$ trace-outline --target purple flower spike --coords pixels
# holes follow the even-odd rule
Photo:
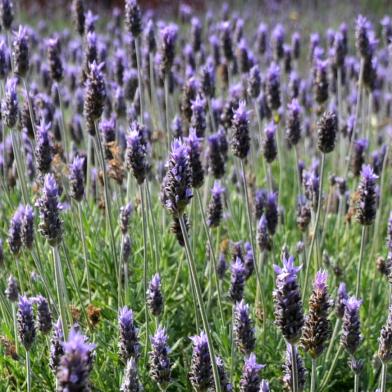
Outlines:
[[[249,313],[249,306],[242,300],[235,305],[234,328],[235,342],[238,349],[242,354],[250,354],[254,350],[255,346],[255,330],[251,319]]]
[[[229,294],[233,302],[237,302],[241,301],[243,297],[244,287],[246,275],[246,270],[243,262],[240,257],[237,257],[235,261],[231,264],[231,285]]]
[[[244,101],[240,101],[238,107],[234,112],[232,123],[232,138],[231,143],[234,155],[241,159],[245,159],[248,154],[250,148],[249,125],[249,111],[246,110],[246,104]]]
[[[361,343],[362,339],[360,332],[360,326],[359,309],[361,305],[362,301],[352,296],[346,300],[346,304],[344,313],[341,339],[341,343],[348,353],[353,356]]]
[[[160,277],[158,273],[156,273],[151,280],[147,293],[147,301],[149,308],[151,312],[154,316],[159,316],[163,311],[164,304],[161,289],[161,281]]]
[[[265,129],[264,132],[265,135],[262,147],[264,157],[268,163],[272,163],[275,159],[277,156],[277,147],[275,137],[276,131],[276,127],[274,123],[270,122]]]
[[[245,360],[244,367],[243,365],[243,370],[240,382],[240,392],[259,392],[260,385],[261,381],[260,372],[265,366],[257,363],[256,357],[254,353],[251,353]]]
[[[302,305],[300,290],[297,281],[297,274],[303,266],[296,267],[294,264],[294,257],[291,256],[287,258],[283,255],[283,268],[274,264],[274,269],[277,276],[276,279],[276,288],[273,293],[275,308],[275,323],[279,326],[286,341],[291,344],[295,344],[299,339],[302,333],[302,328],[304,323],[304,319]]]
[[[49,172],[52,160],[52,146],[49,134],[49,132],[51,129],[51,123],[46,123],[44,118],[42,118],[40,124],[36,128],[36,133],[37,137],[35,150],[35,154],[38,171],[43,175]]]
[[[31,249],[33,245],[34,239],[34,213],[33,209],[30,205],[26,205],[24,209],[23,218],[22,217],[21,236],[22,242],[24,246],[28,249]]]
[[[16,125],[18,117],[18,106],[17,83],[17,78],[13,77],[8,79],[6,83],[5,90],[5,94],[1,104],[4,120],[8,128],[12,128]]]
[[[57,183],[53,174],[47,174],[44,179],[44,185],[41,198],[37,202],[36,204],[39,209],[40,222],[39,229],[41,233],[48,241],[51,246],[55,246],[59,244],[62,238],[63,224],[62,220],[60,218],[59,213],[62,208],[58,199],[58,188]]]
[[[150,369],[150,374],[153,380],[164,390],[168,385],[170,381],[171,369],[171,365],[169,357],[170,349],[167,344],[168,338],[165,328],[159,327],[158,328],[154,336],[151,337],[152,350],[149,357]]]
[[[374,220],[376,213],[377,202],[376,181],[378,176],[374,174],[372,167],[369,165],[364,165],[362,166],[360,182],[358,186],[358,199],[355,204],[356,219],[361,225],[365,225],[367,226],[372,224]]]
[[[165,75],[169,74],[172,65],[174,60],[175,54],[175,47],[177,39],[178,29],[177,25],[171,24],[164,27],[160,32],[161,45],[160,48],[161,61],[160,65],[162,74]]]
[[[192,174],[189,160],[188,147],[179,140],[175,140],[172,144],[172,148],[169,160],[167,164],[167,171],[161,187],[161,201],[163,205],[169,212],[178,217],[184,212],[185,208],[189,203],[193,195],[191,186],[192,184]]]
[[[20,204],[12,217],[8,234],[8,243],[10,248],[11,254],[18,255],[21,249],[22,245],[22,224],[24,213],[24,206]]]
[[[192,186],[195,188],[199,188],[203,185],[204,179],[204,171],[203,166],[201,160],[201,142],[200,144],[201,139],[198,134],[196,129],[192,127],[189,132],[190,132],[189,137],[187,137],[185,141],[188,147],[189,160],[191,168],[192,176]]]
[[[222,196],[225,192],[225,188],[221,186],[220,181],[215,181],[212,189],[211,190],[212,197],[208,207],[207,216],[207,223],[209,227],[218,227],[222,218],[223,208]]]
[[[61,358],[64,353],[63,346],[64,337],[63,335],[63,331],[60,318],[55,324],[54,323],[50,347],[50,353],[49,366],[56,375]]]
[[[126,361],[132,357],[137,359],[139,355],[140,347],[138,340],[138,329],[135,327],[134,322],[133,314],[132,310],[126,306],[120,309],[118,320],[119,324],[120,337],[119,344],[119,353],[122,360],[126,363]]]
[[[35,339],[36,332],[34,320],[34,315],[31,300],[24,296],[19,296],[18,311],[17,319],[18,327],[18,332],[20,340],[27,351],[29,351]]]
[[[266,93],[268,106],[271,111],[277,111],[281,105],[280,92],[280,69],[278,65],[273,62],[269,67],[267,72],[266,89]]]
[[[25,77],[28,71],[29,67],[29,48],[28,43],[29,39],[26,27],[20,25],[18,31],[14,32],[15,38],[12,44],[12,55],[14,66],[14,73],[21,77]]]
[[[79,202],[82,201],[84,194],[84,177],[85,157],[76,156],[71,164],[70,163],[69,170],[70,194],[70,196]]]
[[[60,360],[60,363],[57,372],[57,379],[59,390],[66,391],[81,391],[89,389],[89,376],[91,369],[92,356],[95,348],[95,345],[87,343],[87,338],[75,329],[71,329],[71,330],[67,341],[62,344],[64,352]]]
[[[207,335],[202,331],[200,335],[192,336],[191,338],[193,345],[192,359],[191,363],[190,380],[193,387],[196,391],[204,391],[212,386],[212,371],[211,358],[209,353]]]

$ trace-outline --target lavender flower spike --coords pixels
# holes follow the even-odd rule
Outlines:
[[[339,285],[338,290],[338,294],[337,298],[335,302],[335,309],[337,317],[342,319],[344,315],[346,304],[346,302],[348,298],[348,296],[345,283],[341,282]]]
[[[207,214],[207,223],[209,227],[218,227],[222,218],[223,204],[222,200],[222,196],[225,192],[225,188],[221,186],[220,181],[215,181],[212,189],[211,190],[212,198],[209,204]]]
[[[161,281],[158,273],[152,277],[149,287],[147,291],[147,301],[149,308],[151,312],[154,316],[159,316],[163,311],[164,303],[162,294],[161,289]]]
[[[237,257],[235,261],[231,266],[231,285],[229,293],[230,297],[233,302],[237,302],[242,300],[243,296],[246,273],[245,267],[240,257]]]
[[[246,110],[246,105],[244,101],[240,101],[238,108],[234,112],[232,124],[232,137],[231,144],[233,151],[234,155],[241,159],[245,159],[247,156],[250,148],[249,125],[249,111]]]
[[[70,163],[69,170],[70,196],[78,202],[82,201],[84,194],[84,173],[85,157],[76,156],[71,164]]]
[[[168,337],[164,328],[159,327],[156,332],[154,336],[151,337],[152,350],[149,357],[150,369],[150,374],[153,380],[163,389],[167,387],[170,381],[171,369],[171,365],[169,357],[170,349],[167,344]]]
[[[15,302],[18,300],[19,292],[18,283],[16,279],[11,275],[10,275],[7,282],[7,287],[5,291],[5,294],[7,298],[10,302]]]
[[[193,345],[193,349],[191,365],[191,370],[189,375],[190,381],[194,389],[199,392],[206,391],[212,386],[212,373],[211,358],[209,353],[208,346],[207,335],[202,331],[200,334],[192,337],[191,338]]]
[[[57,373],[58,391],[64,392],[71,391],[86,391],[90,390],[89,380],[89,376],[91,369],[91,358],[95,346],[86,342],[87,338],[73,328],[69,335],[68,340],[62,344],[64,352],[61,358]]]
[[[235,306],[234,321],[234,329],[235,341],[238,348],[242,354],[250,354],[254,350],[255,346],[255,330],[252,324],[252,321],[249,314],[249,306],[242,299],[240,303],[239,301]]]
[[[21,233],[21,237],[23,245],[28,249],[31,249],[33,245],[34,239],[34,213],[33,209],[30,205],[26,205],[24,209],[24,212],[22,220]]]
[[[140,347],[138,340],[138,329],[135,327],[134,322],[133,314],[132,310],[125,306],[120,310],[118,319],[120,336],[119,343],[119,352],[121,359],[125,362],[132,357],[137,360],[139,355]]]
[[[49,366],[56,375],[61,358],[64,353],[63,346],[64,337],[61,323],[61,319],[57,319],[59,320],[54,324],[53,329],[52,337],[51,338],[50,351]]]
[[[360,328],[359,309],[362,302],[353,296],[349,298],[346,302],[345,310],[343,319],[343,323],[341,339],[341,343],[347,352],[353,356],[361,343],[362,339],[360,332]]]
[[[25,296],[19,296],[18,311],[17,319],[18,327],[18,331],[19,337],[23,345],[27,351],[29,351],[35,339],[36,333],[35,325],[34,320],[34,315],[31,301]]]
[[[265,366],[257,363],[255,354],[251,353],[245,360],[242,375],[240,381],[240,392],[259,392],[260,385],[261,381],[260,372]]]
[[[274,264],[274,269],[277,276],[276,279],[276,288],[273,292],[273,296],[275,305],[275,322],[280,329],[287,342],[293,345],[298,342],[299,338],[301,337],[304,320],[302,304],[300,290],[297,281],[297,274],[302,267],[303,266],[296,267],[294,264],[294,258],[291,256],[287,258],[283,255],[283,268],[282,268]]]
[[[5,123],[8,128],[12,128],[16,125],[18,118],[18,106],[17,83],[17,78],[13,77],[7,80],[5,87],[5,94],[1,104],[2,113]]]
[[[58,187],[53,174],[47,174],[44,180],[44,184],[42,194],[36,204],[39,209],[40,222],[39,229],[41,233],[48,241],[51,246],[56,246],[60,243],[62,239],[63,223],[59,214],[62,208],[58,199]]]
[[[193,195],[191,186],[192,178],[192,174],[189,159],[188,150],[185,144],[176,139],[172,144],[172,149],[169,160],[167,164],[167,171],[162,184],[161,193],[161,201],[163,205],[169,212],[178,217],[183,214],[185,208],[190,201]]]
[[[49,172],[52,160],[52,145],[50,139],[49,132],[51,128],[51,123],[46,123],[44,118],[42,118],[40,124],[36,128],[36,139],[35,155],[36,159],[37,167],[41,175],[43,175]]]
[[[382,362],[385,364],[391,361],[392,357],[392,306],[389,309],[387,321],[381,330],[379,339],[378,340],[379,344],[378,355]]]
[[[142,392],[143,388],[141,384],[140,383],[138,373],[137,364],[134,358],[132,356],[127,362],[123,381],[121,385],[120,390],[122,392]]]
[[[371,225],[375,219],[376,211],[376,181],[378,177],[374,174],[373,170],[370,165],[364,165],[362,168],[360,182],[358,188],[358,199],[355,204],[355,212],[357,221],[362,225],[367,226]]]
[[[38,329],[41,333],[46,334],[47,334],[51,331],[52,327],[52,318],[48,302],[42,295],[40,295],[35,298],[35,302],[37,303],[38,317]]]
[[[15,38],[12,44],[12,55],[14,66],[14,73],[22,78],[26,76],[29,68],[29,54],[28,37],[26,28],[22,26],[19,26],[18,32],[14,32]]]
[[[18,255],[22,247],[22,223],[25,209],[23,205],[19,205],[11,220],[10,226],[8,234],[8,243],[10,248],[11,254]]]
[[[136,0],[125,0],[125,23],[128,30],[133,36],[136,40],[142,31],[142,17],[140,8]]]

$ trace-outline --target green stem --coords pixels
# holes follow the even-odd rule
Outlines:
[[[383,362],[382,361],[381,379],[381,385],[380,392],[386,392],[387,388],[386,390],[387,381],[386,383],[387,377],[387,363]]]
[[[149,334],[149,323],[148,310],[147,299],[148,277],[148,273],[147,250],[147,223],[146,214],[145,197],[142,183],[139,188],[140,189],[140,193],[142,212],[142,218],[143,240],[143,257],[144,261],[143,270],[143,282],[145,309],[145,326],[146,330],[145,341],[145,351],[144,353],[145,361],[147,361],[148,350]]]
[[[357,271],[356,289],[355,294],[358,299],[360,289],[361,272],[363,261],[363,257],[365,245],[365,239],[367,230],[367,226],[363,225],[362,228],[361,241],[360,250],[359,261]]]
[[[359,392],[359,374],[357,373],[355,373],[354,378],[354,392]]]
[[[321,164],[320,179],[318,202],[316,214],[315,225],[314,223],[313,233],[309,249],[306,265],[304,288],[302,298],[302,302],[306,295],[307,287],[309,278],[310,266],[310,262],[312,257],[313,249],[317,235],[318,227],[321,211],[323,184],[324,171],[325,163],[325,154],[322,154]]]
[[[12,302],[12,312],[13,322],[14,332],[15,346],[15,350],[17,354],[19,354],[19,350],[18,335],[17,321],[16,312],[16,303],[14,302]]]
[[[317,378],[317,363],[315,358],[312,358],[311,363],[312,363],[311,378],[311,385],[310,392],[316,392]]]
[[[82,215],[82,211],[81,207],[80,202],[77,202],[78,216],[79,221],[80,231],[82,242],[83,251],[85,268],[86,272],[87,280],[88,293],[89,299],[89,304],[92,301],[91,290],[90,278],[88,261],[87,248],[85,238],[85,234],[83,224]]]
[[[215,388],[216,392],[221,392],[220,378],[216,364],[214,351],[210,329],[207,317],[204,303],[202,297],[200,285],[197,276],[197,271],[195,263],[189,242],[189,240],[185,222],[184,221],[183,214],[179,218],[182,234],[184,239],[184,243],[188,261],[195,290],[196,298],[199,306],[199,310],[202,318],[203,329],[206,334],[208,343],[208,347],[211,360],[214,380]]]
[[[18,138],[19,140],[18,133],[17,135],[13,129],[9,132],[11,133],[12,145],[13,150],[16,162],[17,170],[18,177],[20,182],[22,192],[22,196],[25,204],[29,204],[29,199],[27,187],[25,174],[26,172],[23,168],[22,160],[20,155],[21,149],[19,145]]]
[[[61,277],[62,275],[60,271],[61,267],[60,255],[59,254],[58,247],[54,246],[52,249],[54,262],[55,280],[56,284],[57,296],[60,312],[60,317],[62,325],[64,336],[66,342],[68,335],[68,329],[67,308],[66,299],[64,291],[64,282],[61,281]]]
[[[26,352],[26,364],[27,386],[27,391],[30,392],[31,392],[31,375],[32,377],[31,370],[30,352],[28,349]]]
[[[338,350],[336,353],[333,361],[330,367],[329,368],[327,375],[323,378],[320,389],[320,391],[324,389],[325,386],[327,386],[331,377],[334,372],[335,368],[337,364],[338,359],[342,350],[342,346],[340,344]]]
[[[160,261],[159,251],[156,232],[157,228],[153,208],[153,206],[151,202],[151,198],[148,181],[146,181],[145,186],[147,198],[147,207],[150,213],[151,220],[152,224],[152,234],[154,245],[155,267],[156,271],[159,272],[159,259]]]
[[[210,253],[214,271],[213,273],[215,280],[215,282],[217,289],[218,305],[220,313],[221,319],[222,324],[224,324],[224,320],[222,303],[220,290],[219,283],[219,279],[217,273],[217,262],[216,257],[213,246],[210,232],[208,228],[204,211],[201,198],[200,193],[198,189],[195,189],[202,217],[204,228],[207,236],[209,248],[210,248]]]
[[[291,356],[292,372],[292,391],[295,392],[299,392],[298,383],[298,374],[297,363],[296,352],[296,348],[295,344],[291,344],[291,348],[290,352]]]
[[[332,336],[330,341],[329,344],[325,358],[324,363],[328,363],[329,358],[336,338],[339,331],[340,325],[340,320],[341,319],[337,318],[334,328]]]

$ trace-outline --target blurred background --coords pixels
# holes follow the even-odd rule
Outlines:
[[[230,1],[218,0],[192,0],[188,1],[180,0],[139,0],[139,4],[145,9],[153,9],[163,13],[178,14],[181,5],[186,4],[201,12],[207,8],[218,7],[225,2],[237,9],[253,7],[252,8],[259,10],[261,15],[265,8],[268,12],[275,10],[279,11],[293,8],[304,9],[328,10],[338,9],[343,6],[348,7],[358,12],[371,12],[377,15],[392,13],[392,0],[234,0]],[[64,10],[64,7],[69,7],[71,0],[20,0],[20,8],[29,13],[51,13],[54,11]],[[116,6],[122,8],[125,0],[86,0],[86,7],[93,9],[111,9]]]

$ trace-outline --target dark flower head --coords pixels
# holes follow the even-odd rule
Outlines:
[[[294,59],[298,59],[300,58],[301,48],[301,35],[299,32],[295,31],[292,35],[291,40],[291,47]]]
[[[11,29],[12,24],[14,17],[14,9],[12,0],[2,0],[0,4],[0,8],[1,26],[7,31]]]
[[[52,318],[48,302],[45,297],[41,296],[43,295],[38,295],[34,300],[37,305],[38,315],[38,329],[41,333],[46,334],[48,334],[52,329]]]
[[[332,152],[335,146],[337,130],[338,125],[337,120],[337,115],[333,112],[325,112],[320,119],[317,124],[318,142],[318,147],[321,152],[325,154]]]
[[[176,216],[180,216],[184,212],[185,208],[190,201],[193,195],[191,186],[192,184],[192,170],[190,165],[188,149],[186,145],[178,140],[176,140],[172,143],[172,147],[169,160],[167,164],[167,171],[162,184],[161,193],[161,201],[164,207],[171,213]]]
[[[275,322],[279,327],[286,341],[291,344],[295,344],[299,339],[301,337],[304,320],[300,290],[297,281],[297,274],[302,267],[303,266],[296,267],[294,264],[294,258],[291,256],[287,258],[284,255],[283,260],[283,268],[276,265],[273,266],[276,274],[276,288],[273,293],[275,308]]]
[[[149,155],[149,147],[145,137],[146,130],[144,126],[134,121],[131,125],[131,129],[127,137],[126,162],[128,169],[132,170],[132,172],[137,181],[138,184],[142,184],[145,180],[150,170]]]
[[[299,142],[301,135],[301,121],[300,119],[302,111],[301,107],[297,99],[293,99],[288,105],[288,110],[286,128],[286,134],[287,138],[291,145],[295,145]]]
[[[345,349],[349,354],[354,355],[360,344],[362,340],[360,332],[360,328],[359,309],[362,302],[353,296],[346,300],[343,322],[341,339],[341,343]]]
[[[154,316],[159,316],[163,311],[164,303],[162,294],[161,289],[161,281],[160,277],[157,272],[152,278],[150,282],[149,287],[147,291],[147,301],[149,308],[151,312]]]
[[[8,243],[12,254],[17,255],[19,254],[22,247],[22,225],[24,213],[24,205],[19,205],[12,218],[10,224],[8,235]]]
[[[56,374],[59,366],[61,357],[64,353],[63,346],[64,337],[63,332],[61,321],[59,318],[58,321],[54,324],[53,329],[51,340],[50,348],[50,352],[49,365],[52,371]]]
[[[5,291],[5,294],[8,300],[12,302],[16,302],[18,300],[19,294],[18,282],[17,281],[12,275],[10,275],[7,282],[7,287]]]
[[[77,31],[82,37],[83,33],[84,35],[85,21],[84,0],[73,0],[72,5],[71,7],[72,11],[73,22]]]
[[[225,275],[227,269],[227,265],[226,261],[225,254],[221,252],[219,255],[218,263],[217,268],[218,279],[223,279]]]
[[[328,80],[328,67],[329,63],[327,59],[325,61],[317,59],[315,62],[315,67],[314,71],[315,75],[313,85],[314,83],[315,100],[316,98],[317,103],[322,104],[328,100],[328,89],[329,85]]]
[[[267,226],[268,230],[271,235],[275,234],[279,216],[278,210],[277,199],[277,193],[273,192],[272,192],[268,194],[265,205],[265,215],[267,222]]]
[[[227,61],[229,62],[234,59],[234,54],[232,38],[232,27],[230,23],[231,22],[226,21],[221,23],[219,27],[220,33],[220,45],[224,56]]]
[[[192,109],[191,124],[192,128],[196,131],[196,135],[199,137],[203,137],[207,126],[206,121],[206,100],[201,97],[201,95],[197,95],[195,100],[192,101],[191,108]]]
[[[254,65],[250,70],[248,80],[247,82],[248,86],[248,94],[249,94],[251,98],[255,99],[259,96],[261,89],[261,78],[260,69],[258,65]]]
[[[193,387],[197,391],[207,391],[211,387],[212,383],[212,373],[211,358],[209,353],[207,335],[202,331],[200,334],[192,337],[191,338],[193,344],[193,348],[191,366],[191,370],[189,376],[190,381]]]
[[[245,360],[243,368],[242,375],[240,381],[240,392],[259,392],[260,385],[261,381],[260,372],[265,366],[257,363],[256,357],[254,353],[251,353]]]
[[[85,157],[76,156],[71,164],[70,163],[69,170],[70,196],[79,202],[82,201],[84,194],[84,177]]]
[[[233,151],[234,155],[241,159],[245,159],[247,156],[250,148],[249,125],[249,111],[246,110],[246,104],[244,101],[240,101],[238,108],[234,112],[232,123],[232,137],[231,144]]]
[[[41,175],[43,175],[49,172],[52,160],[52,146],[49,134],[51,127],[51,123],[46,123],[44,118],[42,116],[40,124],[36,126],[36,138],[35,155],[36,159],[37,167]]]
[[[257,229],[257,237],[256,235],[258,245],[261,251],[271,251],[272,249],[272,239],[268,229],[268,222],[264,213],[263,213],[258,222]]]
[[[271,163],[276,159],[277,155],[277,147],[275,135],[277,130],[275,124],[271,121],[266,127],[264,130],[264,138],[262,148],[264,157],[268,163]]]
[[[91,360],[95,347],[95,345],[87,343],[87,338],[76,329],[72,328],[69,334],[67,341],[62,343],[64,353],[61,357],[57,372],[57,376],[58,390],[63,392],[70,391],[87,391],[90,389],[89,380],[89,376],[91,369]]]
[[[359,176],[361,172],[362,166],[365,162],[365,158],[364,154],[368,147],[368,140],[364,138],[363,138],[356,140],[354,143],[354,147],[351,165],[353,172],[353,174],[357,177]]]
[[[207,63],[202,67],[201,74],[201,88],[203,92],[204,95],[209,98],[213,98],[215,93],[215,70],[212,61],[207,61]]]
[[[214,178],[222,178],[225,173],[225,163],[226,153],[222,145],[222,135],[224,138],[224,142],[226,142],[226,138],[223,130],[223,134],[218,132],[213,134],[208,137],[208,146],[207,153],[208,167]]]
[[[164,76],[169,74],[174,60],[175,54],[175,47],[177,39],[178,29],[177,25],[171,24],[161,29],[160,34],[160,48],[161,62],[160,64],[161,68],[161,72]]]
[[[237,257],[231,265],[231,285],[229,293],[231,299],[234,303],[242,300],[243,296],[245,282],[246,274],[245,266],[240,257]]]
[[[94,14],[93,13],[91,10],[88,10],[85,15],[85,29],[87,33],[94,32],[95,32],[95,25],[98,20],[99,20],[99,16]]]
[[[266,92],[268,106],[271,111],[274,111],[278,110],[281,104],[280,93],[280,69],[278,65],[274,63],[269,66],[267,73],[265,92]]]
[[[138,358],[140,349],[140,345],[138,339],[138,329],[135,327],[133,314],[132,310],[126,306],[121,309],[120,310],[118,319],[120,336],[119,343],[119,353],[122,361],[125,363],[132,357],[136,359]]]
[[[197,134],[196,128],[191,128],[189,132],[190,132],[189,136],[185,141],[187,145],[188,150],[189,162],[191,167],[192,177],[192,186],[195,188],[200,188],[204,181],[204,172],[202,164],[200,154],[201,156],[201,143],[200,145],[201,138]]]
[[[30,350],[35,339],[36,334],[33,309],[32,306],[32,302],[25,296],[20,296],[18,306],[18,313],[17,317],[18,329],[19,338],[26,350],[28,351]]]
[[[8,128],[14,128],[17,122],[18,116],[18,106],[17,83],[17,78],[13,77],[7,80],[5,87],[5,94],[1,104],[2,112],[2,116]]]
[[[282,24],[277,24],[275,28],[273,29],[272,34],[271,40],[272,42],[273,52],[275,61],[278,61],[282,59],[284,54],[284,50],[283,48],[285,36],[285,30]]]
[[[62,208],[62,207],[58,199],[59,195],[57,183],[53,174],[47,174],[44,179],[44,184],[41,198],[39,198],[36,204],[39,209],[40,222],[39,229],[41,233],[48,241],[51,246],[56,246],[62,241],[63,224],[59,214]]]
[[[85,87],[84,106],[84,115],[86,120],[89,124],[93,125],[95,121],[101,117],[103,111],[106,98],[106,90],[105,83],[103,75],[102,70],[104,63],[97,64],[95,60],[89,65],[89,71],[88,76]]]
[[[140,8],[136,0],[125,0],[125,23],[128,30],[133,36],[136,40],[142,31],[142,17]]]
[[[219,181],[215,181],[212,189],[211,190],[212,197],[208,207],[207,216],[207,223],[209,227],[218,227],[222,218],[223,208],[222,196],[225,192],[225,188],[221,185]]]
[[[170,381],[171,371],[171,365],[169,356],[170,350],[167,343],[168,337],[164,328],[158,327],[155,335],[150,338],[151,342],[152,350],[149,355],[150,373],[153,380],[163,388],[167,387]]]
[[[372,56],[372,51],[369,34],[370,34],[371,25],[367,18],[361,15],[357,16],[355,34],[356,43],[356,47],[358,51],[362,58],[368,58]]]
[[[249,355],[255,348],[255,330],[251,319],[249,313],[249,306],[242,300],[235,305],[234,318],[234,330],[235,342],[238,349],[241,353]]]
[[[317,272],[313,287],[313,291],[309,301],[309,312],[305,321],[301,342],[305,350],[308,351],[312,358],[316,358],[321,355],[331,334],[331,329],[330,322],[328,318],[332,302],[329,297],[327,289],[327,278],[328,274],[324,271]]]
[[[368,226],[372,224],[375,218],[376,212],[377,203],[376,182],[378,176],[375,175],[370,165],[364,165],[362,166],[360,182],[358,186],[357,193],[358,197],[355,201],[355,213],[357,221],[362,225]]]
[[[21,77],[25,77],[29,69],[29,48],[28,44],[29,39],[26,27],[20,26],[19,27],[18,31],[14,33],[15,38],[12,44],[12,55],[14,67],[13,69],[15,74]]]
[[[49,61],[50,72],[52,79],[57,82],[61,82],[63,75],[63,68],[61,58],[60,56],[61,48],[59,40],[57,37],[48,40],[47,43],[48,63]]]
[[[384,326],[382,327],[378,341],[379,342],[378,355],[383,363],[387,363],[391,361],[392,357],[392,307],[389,308],[388,316],[387,320]]]
[[[22,219],[21,232],[21,237],[23,245],[28,249],[31,249],[33,245],[34,239],[34,213],[33,208],[29,205],[25,205]]]
[[[129,226],[129,222],[133,209],[131,202],[120,208],[120,217],[119,219],[120,227],[122,234],[126,234],[128,231]]]

